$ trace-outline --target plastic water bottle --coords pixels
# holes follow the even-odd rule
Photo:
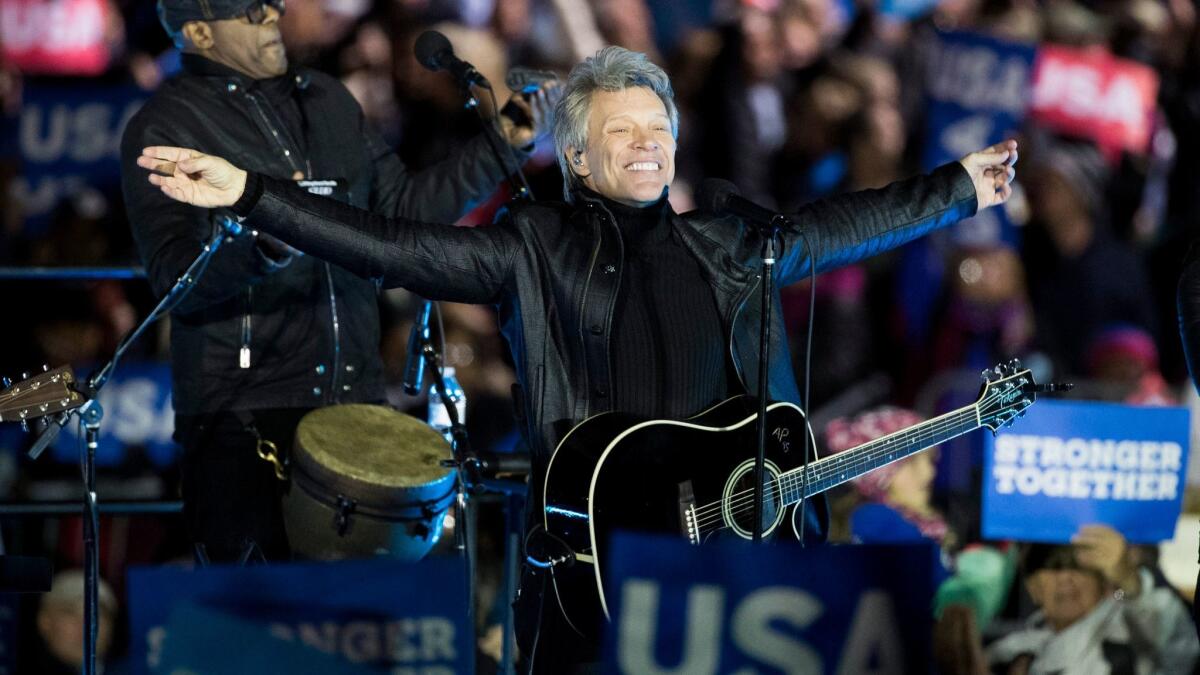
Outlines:
[[[437,389],[436,380],[431,386],[429,391],[428,412],[428,424],[444,436],[448,441],[453,442],[453,437],[451,431],[451,418]],[[457,380],[455,368],[447,367],[443,369],[443,380],[450,398],[454,403],[460,424],[466,424],[466,395]]]

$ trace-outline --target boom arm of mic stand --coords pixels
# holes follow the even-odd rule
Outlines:
[[[91,400],[80,408],[64,412],[54,417],[26,454],[35,461],[49,444],[53,442],[61,430],[73,417],[87,413],[99,415],[98,405],[92,403],[115,369],[117,364],[132,343],[145,332],[147,328],[177,305],[194,287],[209,263],[226,238],[242,233],[242,226],[231,219],[226,218],[220,227],[206,243],[199,254],[177,280],[173,286],[145,319],[132,331],[124,337],[114,352],[113,357],[99,370],[93,373],[82,386],[80,393]]]

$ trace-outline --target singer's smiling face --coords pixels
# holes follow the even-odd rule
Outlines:
[[[674,161],[676,142],[666,109],[661,99],[648,87],[631,87],[617,91],[597,91],[591,95],[588,123],[587,148],[578,156],[580,163],[568,158],[569,165],[587,187],[608,198],[627,205],[645,206],[658,200],[673,180],[675,171]]]

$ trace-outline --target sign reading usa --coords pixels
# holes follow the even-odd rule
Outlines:
[[[1141,153],[1148,149],[1159,82],[1158,75],[1150,67],[1128,60],[1115,57],[1102,50],[1089,49],[1084,50],[1046,44],[1039,49],[1035,66],[1031,116],[1041,124],[1063,133],[1086,136],[1111,153],[1123,150]]]
[[[1172,538],[1181,507],[1187,459],[1189,415],[1185,408],[1152,408],[1090,402],[1043,401],[1030,409],[1026,418],[1013,430],[1003,430],[993,439],[988,439],[985,460],[983,502],[983,533],[986,538],[1065,542],[1084,524],[1108,523],[1134,543],[1152,543]]]
[[[753,547],[743,542],[715,542],[698,548],[676,538],[626,534],[613,539],[611,581],[616,602],[606,642],[606,671],[644,675],[774,672],[803,673],[876,673],[927,672],[930,659],[931,606],[938,552],[933,544],[800,547],[786,544]]]

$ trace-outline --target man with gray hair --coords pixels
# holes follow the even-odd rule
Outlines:
[[[227,243],[171,317],[171,349],[176,438],[183,448],[181,466],[185,521],[199,558],[231,562],[252,558],[287,559],[290,553],[279,502],[283,486],[272,465],[260,457],[272,448],[285,458],[302,415],[315,408],[340,403],[373,403],[385,400],[376,285],[335,265],[303,255],[268,234],[270,228],[255,217],[246,223],[257,235]],[[284,0],[158,0],[161,24],[182,50],[182,73],[166,82],[129,123],[122,142],[123,188],[134,237],[155,293],[164,294],[200,250],[223,213],[172,202],[146,183],[134,162],[145,145],[185,145],[232,158],[266,176],[299,182],[332,198],[384,215],[450,223],[491,194],[513,166],[501,166],[483,133],[434,166],[411,172],[368,123],[358,103],[337,79],[311,69],[290,67],[279,26]],[[501,119],[503,137],[488,129],[497,145],[528,146],[551,109],[544,91],[529,104],[515,100],[535,123],[522,125]]]
[[[291,185],[236,168],[225,160],[181,147],[148,147],[138,161],[165,195],[202,207],[230,207],[237,214],[265,221],[269,232],[291,245],[391,286],[401,286],[430,297],[461,302],[495,304],[517,369],[525,418],[523,433],[533,453],[529,524],[540,522],[542,485],[552,451],[572,426],[597,413],[614,410],[652,418],[687,418],[734,394],[756,392],[760,303],[751,299],[759,283],[760,247],[759,233],[738,219],[704,211],[676,215],[665,199],[674,175],[678,117],[667,75],[640,54],[610,46],[573,68],[556,109],[555,140],[567,188],[567,204],[529,204],[513,208],[497,225],[487,228],[450,228],[379,217],[306,195]],[[915,178],[810,204],[792,217],[799,228],[782,232],[783,246],[775,266],[778,288],[822,271],[881,253],[1009,198],[1017,143],[1007,141]],[[518,602],[518,641],[535,672],[565,673],[596,659],[597,645],[575,633],[552,599],[543,600],[545,572],[526,568]],[[775,400],[800,402],[781,317],[772,316],[769,394]],[[828,516],[823,499],[807,508],[807,533],[814,541],[823,538]],[[797,229],[805,229],[813,251],[807,251]]]

